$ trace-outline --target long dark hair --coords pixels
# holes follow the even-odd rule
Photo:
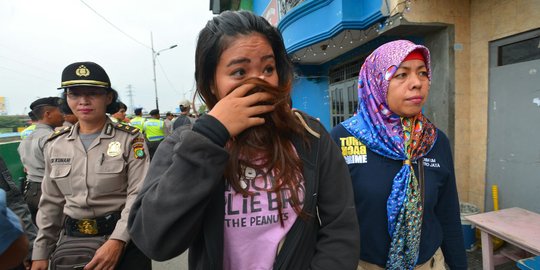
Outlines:
[[[303,192],[302,162],[292,144],[292,138],[297,137],[307,141],[302,124],[297,120],[291,111],[290,102],[290,94],[293,75],[293,68],[285,49],[282,37],[278,30],[267,22],[264,18],[247,11],[226,11],[210,20],[205,27],[200,31],[196,51],[195,76],[198,94],[210,110],[219,101],[211,89],[216,89],[215,80],[216,68],[222,53],[233,42],[236,37],[257,33],[263,35],[272,47],[276,63],[276,70],[279,78],[278,87],[273,87],[263,80],[252,78],[242,83],[253,83],[257,85],[248,95],[256,91],[262,91],[272,94],[274,97],[271,103],[275,105],[275,111],[264,115],[265,124],[247,129],[229,142],[227,147],[231,157],[228,162],[224,175],[229,184],[237,191],[247,196],[250,192],[242,188],[241,181],[247,167],[266,172],[266,176],[273,177],[273,186],[266,191],[276,193],[280,220],[283,227],[282,212],[284,207],[281,190],[289,190],[291,204],[295,212],[302,217],[308,216],[302,209],[302,203],[300,196]]]

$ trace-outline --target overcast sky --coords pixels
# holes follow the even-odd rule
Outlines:
[[[208,0],[196,0],[192,1],[172,0],[144,1],[138,0],[0,0],[0,96],[5,96],[8,114],[26,114],[29,110],[29,104],[38,97],[58,96],[62,70],[70,63],[81,61],[92,61],[98,63],[107,71],[113,87],[119,92],[121,100],[129,106],[128,85],[132,86],[134,107],[143,107],[147,111],[155,108],[150,32],[153,33],[154,47],[156,51],[178,44],[176,48],[163,52],[157,57],[156,70],[160,111],[174,111],[180,99],[187,98],[191,100],[195,83],[193,78],[195,45],[198,33],[212,17]],[[100,15],[110,21],[114,26],[103,19]]]

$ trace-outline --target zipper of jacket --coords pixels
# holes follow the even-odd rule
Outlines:
[[[304,220],[299,216],[294,225],[288,233],[283,244],[283,246],[277,255],[276,259],[274,263],[274,270],[281,269],[284,262],[288,261],[292,255],[291,251],[295,249],[298,246],[302,236],[303,236],[303,232],[306,226],[306,222],[315,222],[310,219],[314,218],[318,219],[317,211],[308,211],[315,216],[309,217],[308,220]],[[312,199],[310,203],[316,203],[317,193],[312,193]]]
[[[280,251],[277,255],[276,260],[274,263],[274,269],[281,269],[284,262],[288,260],[291,256],[291,252],[298,244],[302,235],[302,232],[305,226],[304,221],[299,217],[297,218],[300,219],[295,222],[297,226],[293,226],[287,234],[284,244]]]
[[[309,189],[306,185],[306,191],[312,194],[309,203],[307,198],[305,201],[304,207],[308,214],[312,214],[314,217],[308,217],[308,220],[304,220],[299,216],[295,222],[295,223],[285,237],[285,240],[281,249],[276,256],[273,266],[274,270],[282,269],[283,265],[286,261],[289,261],[293,250],[298,247],[300,241],[306,226],[308,225],[307,222],[319,222],[317,207],[318,199],[318,186],[319,176],[316,169],[318,162],[319,144],[320,142],[317,137],[316,141],[310,141],[311,147],[310,152],[315,153],[317,157],[313,160],[307,158],[309,163],[313,164],[313,176]],[[301,157],[303,152],[307,150],[305,149],[298,151],[298,147],[297,149],[298,153]],[[302,175],[306,177],[305,170]],[[293,140],[295,147],[300,144],[295,144]],[[317,220],[310,220],[314,218]],[[309,208],[305,207],[309,205]]]

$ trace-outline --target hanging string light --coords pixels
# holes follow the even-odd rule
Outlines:
[[[399,19],[403,19],[403,13],[407,13],[411,11],[411,7],[412,1],[410,0],[404,0],[399,2],[398,2],[389,13],[387,18],[385,22],[386,27],[387,26],[392,24],[391,18],[395,15],[399,15]]]

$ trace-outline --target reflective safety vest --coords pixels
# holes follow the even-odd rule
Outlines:
[[[33,124],[29,126],[23,130],[20,134],[21,139],[23,139],[27,137],[35,130],[36,126],[37,125]]]
[[[144,123],[144,132],[148,141],[159,141],[163,140],[165,136],[164,125],[164,121],[157,119],[152,118],[147,120]]]
[[[144,129],[144,124],[146,120],[146,119],[140,116],[136,116],[130,121],[129,125],[139,128],[139,130],[143,131]]]

